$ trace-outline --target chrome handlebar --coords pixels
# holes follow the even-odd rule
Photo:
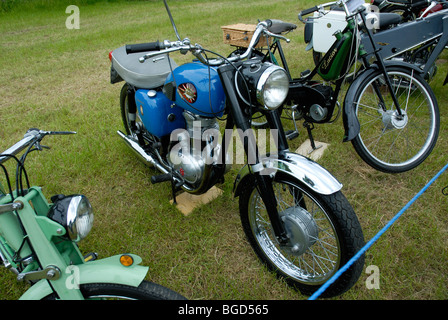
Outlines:
[[[61,135],[74,134],[77,132],[69,131],[47,131],[36,129],[30,129],[25,133],[24,138],[19,141],[9,148],[0,154],[0,164],[1,164],[9,159],[9,155],[16,155],[29,146],[35,142],[41,141],[45,136],[50,135]],[[6,156],[1,156],[2,153]]]
[[[249,57],[262,35],[264,35],[284,40],[289,43],[290,39],[278,34],[274,34],[268,30],[269,25],[268,20],[258,23],[247,49],[243,54],[230,57],[225,59],[221,58],[208,59],[203,54],[204,50],[202,46],[198,44],[192,45],[187,37],[186,39],[172,42],[167,40],[163,41],[163,47],[166,49],[150,52],[139,58],[139,62],[143,63],[150,58],[161,54],[165,54],[177,51],[180,51],[183,55],[190,51],[201,63],[211,66],[218,66],[226,62],[233,62],[245,59]]]
[[[333,1],[322,4],[316,5],[316,6],[302,11],[298,14],[298,18],[301,22],[305,23],[304,19],[303,21],[303,16],[307,15],[314,12],[318,11],[323,14],[324,12],[325,14],[325,8],[328,8],[334,6],[338,6],[343,8],[347,16],[349,16],[353,14],[359,7],[365,4],[365,0],[335,0],[337,1]]]

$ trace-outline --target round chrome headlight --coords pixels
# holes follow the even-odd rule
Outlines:
[[[81,195],[72,198],[68,207],[67,222],[67,227],[69,235],[72,240],[76,242],[81,240],[87,236],[91,229],[93,224],[93,211],[90,203],[86,197]]]
[[[94,218],[92,206],[87,198],[83,195],[74,195],[70,196],[60,196],[54,203],[48,214],[48,217],[64,226],[67,232],[68,237],[73,241],[77,242],[85,238],[92,228]]]
[[[277,65],[272,65],[263,72],[258,81],[256,89],[256,94],[258,102],[268,109],[273,110],[279,107],[283,103],[287,96],[289,89],[289,80],[285,70]]]

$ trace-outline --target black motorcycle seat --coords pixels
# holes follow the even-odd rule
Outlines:
[[[272,23],[273,24],[269,27],[268,28],[269,31],[275,34],[281,34],[284,32],[289,32],[297,28],[298,27],[294,24],[286,22],[279,20],[274,19],[270,19],[270,20]]]
[[[402,16],[398,14],[394,13],[376,13],[372,14],[368,14],[366,17],[366,21],[368,26],[380,30],[388,29],[388,27],[398,24],[403,21],[402,20]]]
[[[135,53],[127,54],[124,46],[117,49],[112,52],[112,66],[124,81],[136,87],[141,88],[149,89],[158,87],[164,84],[166,78],[170,73],[173,70],[178,66],[168,55],[159,55],[146,60],[143,64],[139,62],[139,58],[146,54],[146,52],[140,53]]]

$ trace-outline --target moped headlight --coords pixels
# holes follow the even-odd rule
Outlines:
[[[258,81],[256,89],[256,94],[258,102],[268,109],[273,110],[279,107],[283,103],[287,96],[289,89],[289,80],[285,70],[277,65],[272,65],[263,72]]]
[[[92,228],[94,218],[92,206],[87,198],[83,195],[74,195],[70,196],[59,196],[50,210],[48,217],[64,226],[68,236],[72,241],[77,242],[86,237]]]

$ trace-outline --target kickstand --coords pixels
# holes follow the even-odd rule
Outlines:
[[[171,181],[172,193],[173,200],[173,204],[177,205],[176,196],[176,188],[177,190],[176,185],[174,177]]]
[[[312,133],[313,128],[314,130],[314,126],[311,122],[311,124],[305,121],[303,124],[303,125],[307,130],[311,145],[312,149],[309,153],[311,153],[315,150],[320,148],[323,146],[320,146],[316,147],[314,139]]]
[[[167,174],[156,175],[151,177],[151,183],[155,184],[158,183],[170,181],[171,185],[173,199],[173,203],[177,205],[176,196],[176,192],[179,187],[183,184],[183,181],[181,181],[176,183],[176,179],[174,177],[173,173],[165,173]]]

